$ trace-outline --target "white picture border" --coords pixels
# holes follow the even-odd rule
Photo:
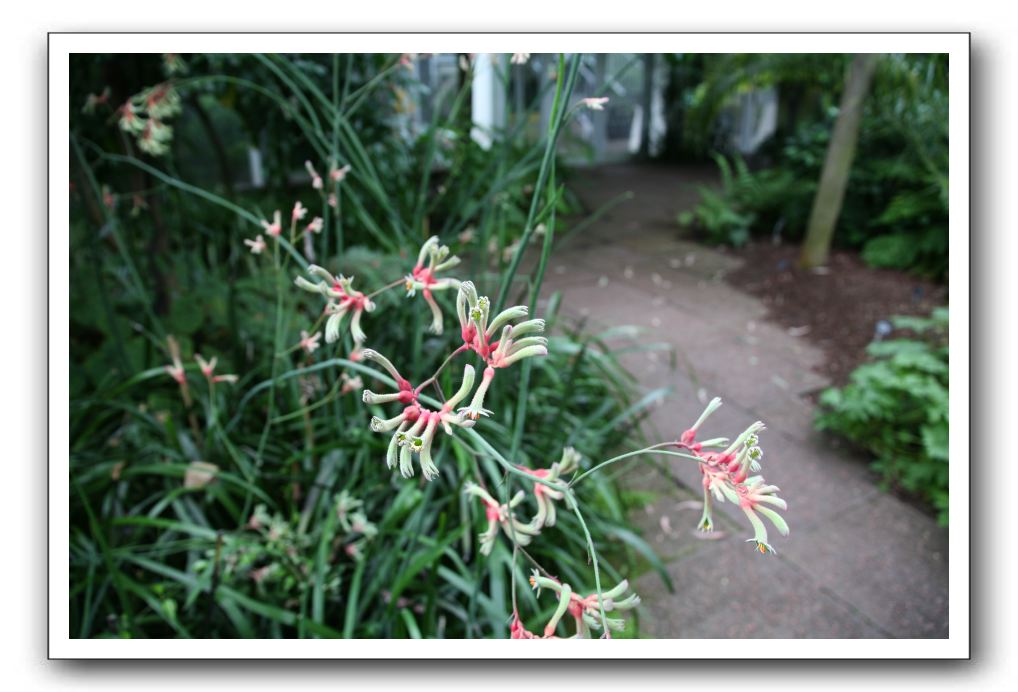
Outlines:
[[[49,39],[49,335],[49,654],[50,658],[343,659],[541,658],[730,659],[733,651],[750,651],[755,659],[882,659],[969,658],[970,565],[969,502],[969,140],[969,35],[962,33],[728,33],[512,34],[472,33],[242,34],[50,34]],[[69,334],[69,216],[69,55],[73,53],[417,52],[521,52],[539,53],[568,52],[813,53],[949,53],[950,68],[950,255],[951,299],[950,330],[950,480],[949,639],[753,640],[752,648],[718,644],[717,640],[566,640],[531,644],[494,640],[458,640],[453,647],[443,640],[158,640],[73,639],[69,632]]]

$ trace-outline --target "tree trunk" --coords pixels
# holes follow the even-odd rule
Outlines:
[[[841,209],[857,144],[864,99],[869,89],[878,59],[879,54],[856,54],[853,59],[846,80],[837,118],[827,151],[824,165],[810,215],[809,222],[798,265],[804,268],[820,267],[827,262],[833,235]]]

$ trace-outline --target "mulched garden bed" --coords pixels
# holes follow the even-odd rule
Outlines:
[[[799,246],[755,242],[731,253],[746,260],[743,267],[725,276],[730,284],[761,299],[769,308],[769,318],[822,347],[828,357],[819,370],[837,385],[845,383],[852,370],[865,359],[865,349],[878,333],[881,321],[896,315],[927,315],[932,308],[947,304],[948,287],[898,271],[870,268],[852,251],[834,251],[827,266],[822,272],[797,269],[795,265],[799,252]]]

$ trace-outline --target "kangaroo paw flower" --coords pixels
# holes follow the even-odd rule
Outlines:
[[[786,520],[773,509],[787,510],[786,502],[775,494],[780,490],[775,486],[766,484],[761,475],[749,476],[759,470],[764,456],[758,435],[766,428],[762,422],[754,422],[720,452],[703,451],[711,447],[717,448],[728,443],[722,437],[701,443],[695,440],[697,432],[711,414],[721,406],[721,399],[715,398],[708,405],[694,425],[685,431],[675,443],[679,447],[688,451],[698,459],[704,494],[704,510],[697,527],[704,531],[713,531],[712,508],[714,500],[721,502],[730,501],[742,509],[754,531],[754,537],[749,540],[761,554],[774,553],[774,548],[768,543],[768,533],[761,515],[773,525],[781,535],[788,535],[789,529]]]
[[[361,320],[363,312],[372,312],[376,305],[363,293],[353,288],[353,277],[334,276],[322,267],[310,265],[306,271],[319,281],[313,282],[301,276],[295,277],[295,283],[299,289],[322,295],[327,301],[324,312],[329,315],[325,328],[325,343],[333,343],[339,340],[346,315],[350,315],[350,331],[355,343],[355,347],[359,348],[366,340],[366,335],[361,327]]]
[[[437,236],[432,236],[421,247],[417,261],[410,274],[405,277],[404,286],[408,297],[413,297],[420,290],[432,314],[432,331],[437,334],[441,334],[443,330],[443,319],[441,310],[434,298],[433,293],[451,288],[459,289],[460,284],[459,280],[449,277],[440,278],[438,274],[459,265],[460,260],[457,256],[450,256],[449,246],[440,245]]]
[[[639,605],[640,599],[636,594],[625,595],[629,589],[628,581],[624,580],[611,589],[600,594],[594,593],[584,597],[577,593],[569,584],[542,575],[535,569],[529,580],[531,585],[540,597],[542,589],[555,593],[559,598],[559,604],[544,629],[543,638],[554,638],[554,634],[561,619],[567,612],[574,619],[576,638],[590,638],[592,629],[602,629],[601,608],[607,613],[632,610]],[[605,618],[605,623],[610,631],[622,631],[626,622],[620,618]],[[528,637],[522,636],[516,638],[539,638],[532,635]]]

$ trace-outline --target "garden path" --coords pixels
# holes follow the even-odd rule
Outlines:
[[[643,422],[650,441],[673,439],[697,418],[708,398],[720,395],[726,404],[704,426],[702,436],[735,435],[757,418],[768,425],[762,437],[765,474],[788,502],[789,538],[771,534],[776,556],[756,555],[743,540],[752,533],[740,511],[728,503],[718,506],[718,531],[707,540],[694,529],[700,513],[697,469],[681,458],[661,457],[673,482],[665,482],[650,464],[628,461],[627,486],[654,499],[634,519],[665,562],[677,592],[671,594],[652,570],[635,579],[634,587],[644,601],[640,627],[645,636],[665,638],[888,638],[947,637],[948,534],[929,516],[879,488],[864,459],[812,430],[813,404],[804,396],[829,384],[812,369],[823,360],[823,352],[766,319],[766,308],[757,300],[729,286],[721,277],[741,262],[735,256],[683,239],[675,215],[697,199],[691,185],[711,178],[706,169],[617,165],[579,171],[571,185],[590,210],[630,190],[634,194],[565,243],[550,260],[543,296],[562,291],[564,314],[587,320],[587,329],[630,324],[647,330],[641,340],[666,343],[675,349],[675,366],[666,351],[633,352],[624,359],[646,392],[666,385],[672,392]]]

